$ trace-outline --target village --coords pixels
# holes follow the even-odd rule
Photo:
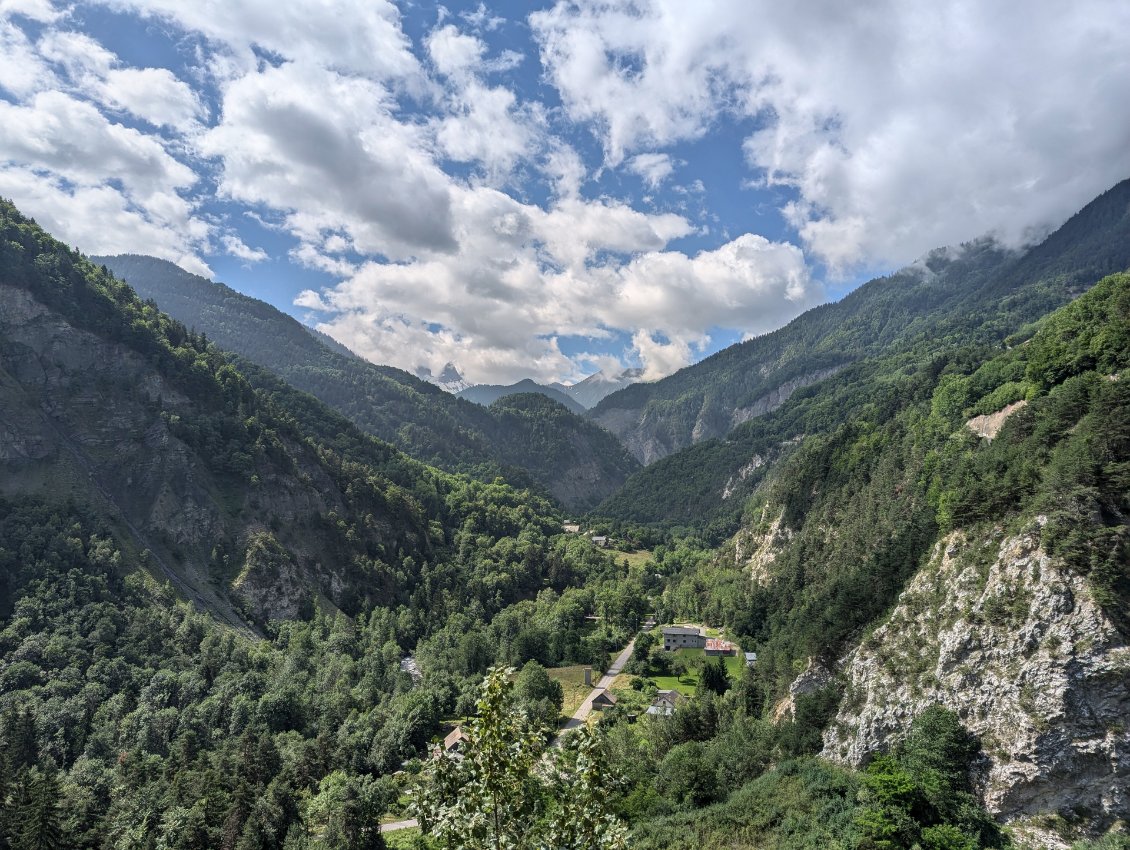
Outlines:
[[[676,624],[657,627],[653,619],[649,619],[639,634],[624,649],[603,673],[595,677],[593,666],[573,666],[548,670],[550,677],[562,684],[563,692],[574,698],[564,700],[563,710],[573,709],[571,714],[562,716],[558,737],[592,720],[595,714],[615,710],[623,711],[629,723],[634,723],[640,716],[665,717],[673,715],[685,699],[694,695],[709,676],[705,669],[712,658],[716,670],[725,671],[725,682],[737,681],[744,666],[752,666],[756,661],[756,652],[742,652],[737,643],[716,635],[716,630],[693,624]],[[466,739],[461,725],[455,725],[442,741],[439,751],[456,754]],[[647,663],[660,652],[670,660],[657,671],[647,675],[654,666]],[[628,667],[634,656],[636,660],[635,673]]]

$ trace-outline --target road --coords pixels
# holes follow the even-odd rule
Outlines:
[[[562,736],[567,732],[577,728],[584,724],[592,711],[592,701],[598,693],[611,687],[614,680],[624,669],[634,650],[635,638],[633,638],[618,656],[571,718],[565,723],[552,745],[556,746],[560,741]],[[655,621],[650,619],[643,625],[643,630],[648,630],[654,627]]]
[[[398,821],[382,824],[380,828],[381,833],[393,832],[418,826],[418,819],[408,819],[406,820]]]

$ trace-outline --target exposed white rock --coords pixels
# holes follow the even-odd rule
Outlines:
[[[765,459],[759,454],[754,454],[747,464],[742,466],[735,475],[732,475],[724,486],[721,496],[722,500],[726,500],[731,497],[739,485],[748,479],[751,474],[765,464]]]
[[[1004,820],[1060,813],[1094,831],[1130,814],[1130,648],[1090,593],[1087,580],[1064,569],[1040,547],[1038,523],[1021,534],[974,541],[956,532],[940,542],[929,564],[911,581],[886,623],[869,636],[845,661],[846,695],[825,739],[825,756],[856,765],[906,731],[914,715],[938,702],[956,711],[970,731],[980,736],[988,761],[981,783],[987,809]]]
[[[1006,420],[1014,413],[1027,405],[1027,400],[1021,400],[1006,406],[1000,410],[993,413],[973,417],[966,423],[966,427],[978,436],[989,441],[996,437]]]
[[[756,585],[766,585],[771,577],[770,568],[777,555],[792,536],[791,531],[782,526],[783,509],[778,510],[776,516],[766,524],[769,508],[767,504],[763,509],[761,520],[753,529],[744,528],[734,537],[734,553],[736,565],[748,570],[752,582]]]

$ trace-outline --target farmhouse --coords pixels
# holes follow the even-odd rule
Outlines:
[[[673,626],[666,626],[662,629],[664,650],[669,651],[685,648],[703,648],[706,644],[706,639],[701,630],[695,627]]]
[[[462,747],[467,738],[461,727],[457,727],[445,737],[443,744],[444,751],[450,753],[458,753]]]
[[[682,700],[682,696],[678,691],[672,690],[659,691],[651,706],[646,710],[646,714],[656,716],[669,716],[675,713],[678,703]]]

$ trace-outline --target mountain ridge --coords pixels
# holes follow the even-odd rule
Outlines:
[[[602,430],[578,416],[556,420],[563,440],[554,457],[535,457],[520,447],[537,439],[529,419],[509,418],[505,423],[486,408],[451,395],[435,385],[394,367],[381,366],[326,346],[294,318],[261,301],[245,296],[226,286],[189,273],[168,262],[138,255],[92,258],[130,282],[139,293],[188,326],[204,332],[221,347],[277,375],[300,390],[311,393],[368,432],[404,450],[421,461],[488,480],[500,475],[520,487],[537,486],[559,498],[564,495],[570,510],[587,510],[613,491],[637,465],[616,442],[604,439]],[[562,481],[588,481],[586,493]],[[572,464],[584,464],[584,475],[571,475]],[[259,371],[246,370],[253,383]],[[527,467],[516,461],[519,454]]]

